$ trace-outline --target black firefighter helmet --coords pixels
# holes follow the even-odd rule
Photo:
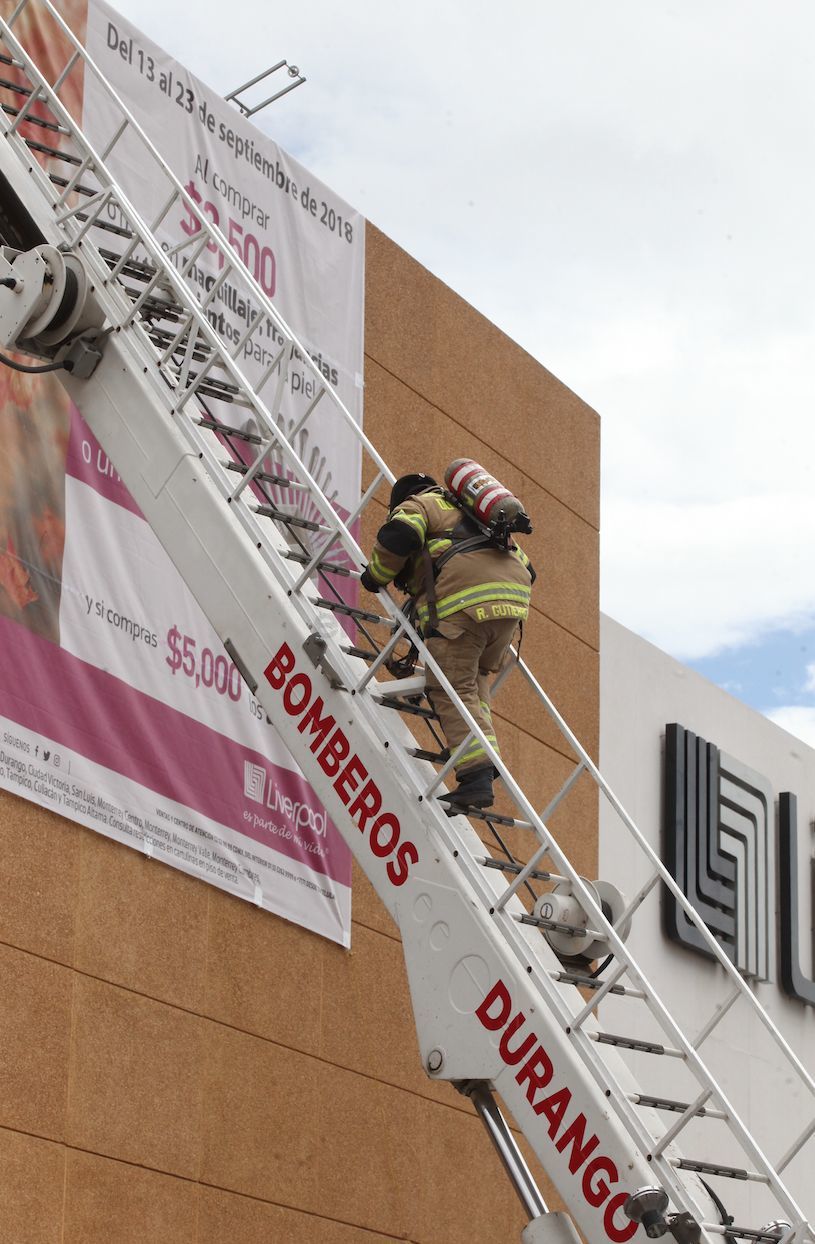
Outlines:
[[[430,474],[420,473],[412,473],[399,477],[392,486],[389,503],[389,513],[409,497],[433,487],[438,487],[437,482]]]

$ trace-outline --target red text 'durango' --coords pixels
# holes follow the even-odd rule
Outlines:
[[[638,1224],[621,1214],[628,1192],[611,1193],[620,1178],[616,1163],[599,1150],[600,1141],[597,1135],[587,1131],[586,1114],[571,1111],[572,1091],[566,1084],[558,1084],[552,1061],[535,1032],[529,1028],[527,1018],[520,1009],[515,1014],[509,988],[499,979],[474,1013],[486,1030],[501,1033],[499,1052],[506,1065],[519,1067],[514,1079],[525,1089],[526,1099],[535,1115],[544,1117],[548,1122],[548,1134],[556,1150],[567,1157],[569,1170],[585,1203],[596,1209],[603,1207],[603,1223],[607,1238],[615,1244],[624,1244],[635,1234]]]

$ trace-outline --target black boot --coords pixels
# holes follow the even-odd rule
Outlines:
[[[462,808],[472,807],[479,809],[490,807],[494,803],[493,784],[494,768],[489,764],[465,771],[458,776],[458,785],[456,789],[439,797],[441,802],[447,802],[451,807]]]

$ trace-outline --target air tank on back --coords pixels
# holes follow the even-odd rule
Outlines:
[[[444,478],[446,487],[460,505],[480,523],[498,533],[516,531],[531,532],[532,527],[522,503],[507,489],[478,463],[471,459],[460,458],[452,462],[445,472]]]

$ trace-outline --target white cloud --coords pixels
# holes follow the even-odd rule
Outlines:
[[[815,706],[788,706],[765,711],[765,716],[811,747],[815,749]]]
[[[754,642],[769,630],[798,623],[815,612],[815,580],[810,572],[812,558],[803,559],[801,550],[815,548],[815,510],[810,493],[736,498],[720,502],[671,503],[645,498],[634,500],[612,499],[607,506],[602,539],[604,543],[602,594],[604,611],[682,659],[694,659],[724,648]]]

